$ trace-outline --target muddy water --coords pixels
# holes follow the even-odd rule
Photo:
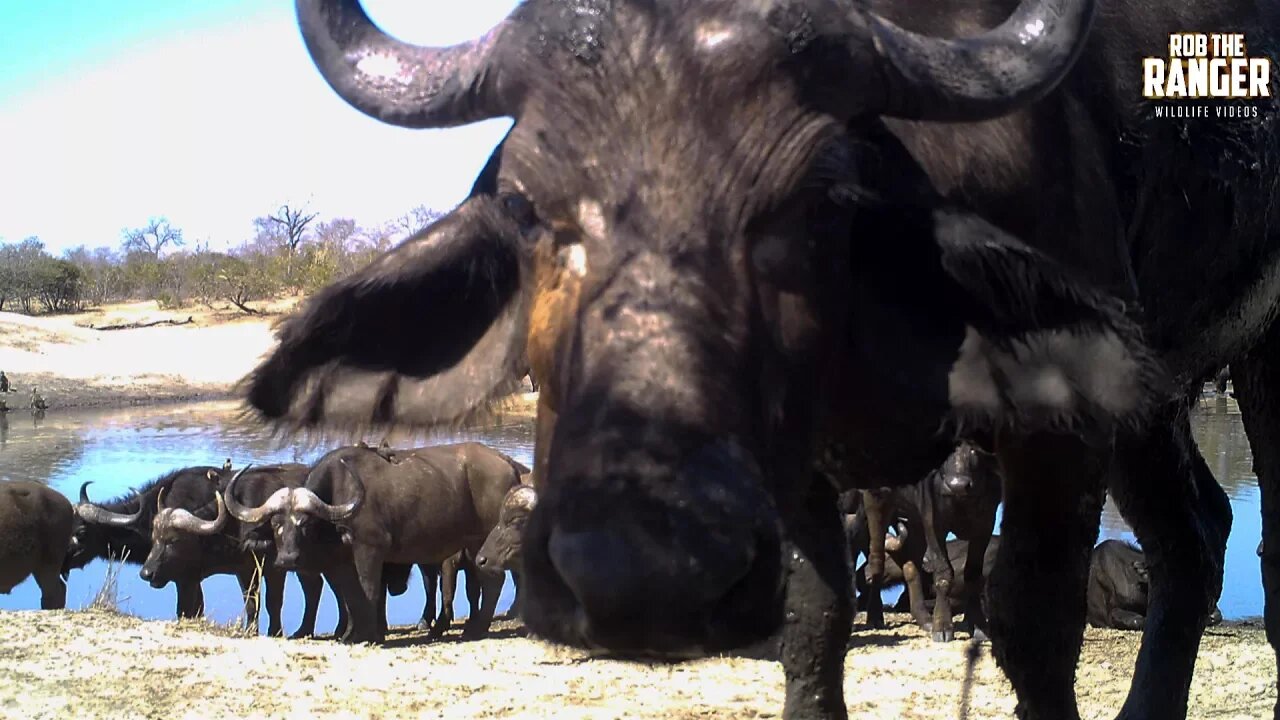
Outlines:
[[[225,458],[231,458],[235,466],[276,462],[315,462],[329,447],[282,446],[256,424],[239,420],[234,403],[214,402],[110,410],[58,411],[37,419],[26,412],[0,415],[0,478],[32,480],[48,484],[74,500],[82,482],[93,481],[88,490],[92,498],[110,499],[171,470],[192,465],[221,465]],[[390,441],[398,447],[476,440],[502,451],[527,465],[532,465],[533,423],[525,421],[466,433],[418,438],[394,437]],[[136,564],[119,571],[119,593],[123,610],[147,618],[174,618],[177,593],[172,585],[158,591],[140,579]],[[211,577],[203,583],[207,615],[216,622],[230,622],[242,616],[238,585],[232,575]],[[73,571],[68,581],[67,607],[86,606],[102,586],[107,564],[98,560],[81,570]],[[412,624],[422,615],[425,597],[421,577],[414,570],[408,592],[388,600],[388,618],[392,624]],[[29,579],[7,596],[0,595],[0,609],[39,608],[39,590]],[[294,578],[288,580],[284,613],[285,631],[290,631],[301,621],[301,594]],[[325,589],[317,629],[331,631],[337,619],[334,596]],[[509,577],[498,604],[499,612],[508,608],[514,595]],[[464,593],[460,590],[454,606],[457,618],[470,614]],[[369,437],[374,444],[382,437]]]
[[[63,411],[37,419],[24,412],[0,416],[0,477],[43,481],[74,499],[80,483],[92,480],[91,496],[107,499],[175,468],[190,465],[218,465],[229,456],[235,464],[293,461],[310,462],[322,455],[325,448],[281,446],[256,425],[238,421],[233,404],[221,402],[103,411]],[[1260,536],[1259,494],[1238,409],[1233,400],[1211,397],[1202,401],[1193,418],[1195,436],[1208,463],[1229,494],[1236,517],[1229,541],[1221,611],[1229,620],[1257,616],[1263,611],[1260,572],[1254,551]],[[461,434],[424,439],[391,438],[396,446],[479,440],[531,465],[533,436],[531,420]],[[123,609],[147,618],[173,617],[176,597],[172,586],[156,591],[138,578],[136,566],[128,566],[119,574]],[[216,621],[229,622],[241,614],[236,583],[230,576],[217,576],[204,582],[208,614]],[[98,562],[70,575],[67,606],[86,605],[101,586],[106,564]],[[388,613],[392,624],[413,623],[421,615],[424,595],[416,570],[408,593],[389,600]],[[0,609],[38,607],[38,590],[30,579],[8,596],[0,596]],[[1103,517],[1102,537],[1134,538],[1110,502]],[[298,589],[291,578],[286,598],[285,627],[291,630],[301,617]],[[337,621],[333,596],[326,590],[322,603],[319,628],[326,631]],[[510,605],[512,586],[508,580],[499,604],[500,611]],[[465,598],[460,592],[454,610],[460,616],[468,613]]]

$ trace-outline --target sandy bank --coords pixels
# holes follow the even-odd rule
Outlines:
[[[75,315],[35,317],[0,312],[0,369],[6,372],[17,392],[5,396],[10,407],[26,408],[31,387],[37,387],[52,408],[144,404],[153,402],[224,397],[238,379],[251,369],[274,342],[271,325],[275,317],[239,317],[196,309],[162,312],[149,303],[139,303]],[[192,324],[103,331],[88,326],[189,318]]]
[[[582,653],[519,637],[515,622],[499,623],[493,640],[458,642],[456,629],[442,642],[426,645],[417,633],[395,633],[386,647],[344,646],[330,642],[228,637],[199,622],[148,622],[103,611],[0,612],[0,716],[32,718],[322,717],[367,718],[777,718],[782,710],[782,670],[776,662],[728,656],[679,665],[652,666],[585,657]],[[848,653],[846,695],[854,718],[957,718],[965,643],[934,644],[901,616],[894,616],[895,627],[882,631],[858,631]],[[1202,646],[1193,689],[1191,718],[1259,718],[1269,714],[1274,698],[1275,661],[1259,626],[1233,625],[1210,629]],[[1089,629],[1077,684],[1083,718],[1113,718],[1127,691],[1139,634]],[[970,718],[1011,718],[1014,703],[1007,684],[987,652],[977,666]]]

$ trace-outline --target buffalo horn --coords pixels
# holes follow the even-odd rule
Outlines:
[[[503,34],[512,24],[510,17],[479,39],[445,48],[415,46],[389,36],[374,24],[356,0],[296,0],[296,14],[307,49],[324,78],[340,96],[359,111],[389,124],[410,128],[449,127],[487,119],[515,115],[515,103],[502,97],[514,71],[498,62]]]
[[[87,493],[87,487],[92,482],[84,482],[79,490],[80,501],[75,508],[77,515],[86,522],[91,524],[124,527],[136,524],[142,516],[142,510],[130,515],[113,512],[90,502]]]
[[[220,531],[224,526],[229,515],[221,492],[215,491],[215,499],[217,507],[217,514],[214,520],[204,520],[184,509],[174,509],[167,511],[171,514],[169,521],[173,527],[197,535],[212,535]]]
[[[870,14],[870,27],[879,73],[886,84],[884,107],[878,110],[885,116],[938,121],[975,121],[999,116],[1037,100],[1051,91],[1071,68],[1084,45],[1095,12],[1096,0],[1023,0],[1009,18],[998,27],[971,38],[944,39],[922,35],[904,29],[875,14]]]

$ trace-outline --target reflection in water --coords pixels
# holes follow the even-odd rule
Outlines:
[[[219,465],[229,456],[238,468],[246,463],[313,462],[328,448],[311,445],[279,443],[256,424],[239,420],[233,403],[217,402],[101,411],[59,411],[27,424],[27,413],[0,414],[0,477],[45,482],[74,500],[80,483],[94,480],[93,497],[108,498],[176,468],[193,465]],[[1227,551],[1226,575],[1220,607],[1225,617],[1234,619],[1262,614],[1261,574],[1254,550],[1260,537],[1260,499],[1249,448],[1235,401],[1224,398],[1206,398],[1193,416],[1194,435],[1208,464],[1229,494],[1235,516]],[[491,428],[429,438],[389,437],[396,447],[476,440],[508,453],[527,466],[532,464],[533,422],[522,421]],[[145,618],[173,617],[174,589],[153,590],[138,578],[136,566],[120,573],[125,609]],[[209,613],[215,620],[227,622],[239,615],[238,588],[231,576],[219,576],[204,582]],[[105,564],[98,562],[70,576],[67,607],[79,607],[88,603],[101,584]],[[409,592],[389,601],[389,617],[395,625],[416,622],[422,607],[422,584],[416,573]],[[38,589],[30,579],[8,596],[0,596],[0,608],[33,608],[39,605]],[[1101,538],[1134,538],[1109,500],[1102,521]],[[297,587],[291,579],[286,602],[285,623],[287,631],[297,625],[301,613]],[[337,621],[331,593],[325,592],[319,627],[326,632]],[[499,607],[505,609],[511,601],[511,583],[507,583]],[[460,591],[455,611],[466,614],[465,595]],[[369,437],[371,445],[381,441],[382,437]]]
[[[229,457],[237,468],[247,463],[313,462],[339,442],[326,445],[278,442],[258,424],[238,418],[238,406],[230,401],[107,410],[58,411],[26,424],[26,411],[11,419],[0,446],[0,478],[43,482],[75,500],[81,483],[93,480],[92,498],[113,498],[171,470],[192,465],[220,465]],[[498,449],[527,465],[532,464],[533,422],[523,422],[433,437],[391,436],[388,441],[398,447],[476,440]],[[128,566],[119,574],[124,610],[148,618],[173,618],[176,596],[172,585],[156,591],[138,577],[137,566]],[[242,614],[237,583],[230,575],[212,577],[203,583],[209,617],[228,623]],[[75,609],[88,604],[101,586],[106,564],[97,560],[83,570],[72,572],[68,583],[67,606]],[[389,620],[394,624],[415,623],[420,616],[424,598],[420,577],[415,573],[408,592],[389,601]],[[7,596],[0,596],[0,608],[39,608],[38,587],[29,579]],[[289,632],[301,619],[301,594],[293,579],[287,585],[284,624]],[[326,589],[317,628],[327,633],[336,622],[336,607],[331,593]],[[459,615],[470,614],[460,585],[454,612]],[[499,601],[500,612],[511,604],[512,585],[508,582]],[[384,438],[368,437],[370,445]]]

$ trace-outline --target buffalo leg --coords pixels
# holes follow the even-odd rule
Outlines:
[[[199,580],[184,580],[176,582],[177,596],[177,617],[182,618],[193,618],[200,617],[204,610],[202,588]]]
[[[1280,354],[1280,327],[1273,327],[1264,343],[1231,366],[1233,381],[1253,455],[1253,468],[1258,478],[1261,498],[1261,542],[1258,548],[1264,594],[1264,621],[1268,642],[1280,659],[1280,444]],[[1280,698],[1273,712],[1276,720],[1280,720]],[[1276,686],[1280,689],[1280,675]]]
[[[926,546],[926,555],[933,570],[934,608],[929,629],[934,642],[949,642],[954,640],[954,632],[950,594],[954,579],[954,571],[946,546],[946,529],[937,522],[935,510],[933,506],[932,493],[924,493],[926,506],[922,513]]]
[[[56,566],[42,568],[34,574],[41,591],[41,609],[65,609],[66,585],[60,574],[60,568]]]
[[[1043,434],[1029,437],[1001,437],[997,447],[1005,479],[1002,539],[988,586],[989,624],[994,657],[1010,681],[1018,699],[1016,714],[1020,720],[1080,720],[1074,690],[1074,676],[1083,638],[1086,613],[1086,590],[1090,553],[1098,532],[1103,496],[1103,457],[1072,436]]]
[[[434,638],[442,637],[451,627],[454,617],[453,607],[456,595],[457,576],[460,568],[461,558],[459,553],[444,561],[441,566],[440,580],[441,594],[441,607],[435,623],[428,636]]]
[[[851,579],[842,523],[836,508],[837,492],[827,481],[813,481],[801,507],[786,515],[785,536],[790,543],[789,563],[781,646],[781,659],[786,679],[786,701],[783,718],[837,720],[848,718],[843,696],[843,670],[848,641],[852,627],[853,605],[849,590]]]
[[[283,637],[282,612],[285,590],[285,583],[287,575],[285,571],[267,567],[264,579],[266,598],[266,607],[268,615],[268,637]]]
[[[870,491],[862,491],[862,500],[864,525],[867,536],[867,560],[864,566],[866,581],[866,623],[869,628],[880,629],[885,627],[882,595],[886,560],[885,537],[887,526],[884,503]],[[854,528],[860,535],[861,529]]]
[[[1112,495],[1143,548],[1151,581],[1144,632],[1129,695],[1118,717],[1124,720],[1182,718],[1186,716],[1188,693],[1201,636],[1211,607],[1215,604],[1221,589],[1225,544],[1231,521],[1229,501],[1201,458],[1192,438],[1186,406],[1172,403],[1153,419],[1146,434],[1122,433],[1116,440],[1115,459],[1110,477]]]
[[[471,612],[462,637],[469,639],[478,639],[487,637],[494,617],[499,596],[505,581],[505,573],[501,571],[479,571],[473,561],[469,560],[466,572],[468,577],[467,590],[468,597],[471,598]],[[475,592],[471,591],[474,577]]]
[[[340,599],[347,607],[347,626],[340,639],[344,643],[382,642],[385,636],[382,620],[385,611],[380,611],[379,607],[385,607],[384,589],[382,584],[380,563],[374,563],[375,567],[369,567],[369,562],[360,562],[367,559],[367,552],[355,552],[355,562],[351,564],[342,564],[326,573],[326,578]]]
[[[904,594],[908,601],[908,609],[919,626],[926,631],[932,631],[931,617],[926,602],[922,572],[915,560],[904,559],[898,563],[902,569],[904,581]]]
[[[981,639],[987,624],[982,607],[982,598],[985,580],[983,573],[986,553],[994,528],[994,515],[991,515],[991,525],[979,528],[980,532],[970,539],[967,547],[966,562],[963,573],[964,581],[964,607],[965,619],[960,627],[977,639]]]
[[[315,627],[320,599],[323,588],[323,580],[320,575],[307,573],[296,573],[295,576],[302,590],[304,601],[303,617],[300,625],[290,639],[295,639],[315,636]],[[341,602],[338,602],[339,608],[341,613]]]
[[[419,567],[423,581],[425,598],[423,611],[417,627],[419,631],[430,631],[436,612],[437,587],[440,579],[441,571],[440,566],[435,564],[421,563]]]

